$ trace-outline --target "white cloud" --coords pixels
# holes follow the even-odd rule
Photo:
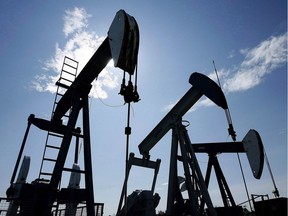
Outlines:
[[[235,52],[236,51],[232,50],[227,57],[227,58],[231,59],[235,57]]]
[[[100,37],[94,32],[88,29],[88,18],[92,16],[88,14],[85,9],[76,7],[72,10],[65,10],[63,31],[65,36],[69,36],[64,46],[63,45],[62,49],[58,43],[55,44],[55,52],[52,57],[44,62],[43,69],[45,73],[36,76],[34,81],[32,81],[32,87],[38,91],[48,91],[55,94],[56,89],[55,82],[59,79],[60,73],[63,63],[64,57],[67,56],[79,62],[78,69],[78,74],[83,68],[101,44],[104,41],[105,37]],[[97,98],[107,98],[108,94],[104,89],[113,89],[119,85],[118,79],[119,73],[111,73],[105,68],[99,75],[97,81],[92,82],[92,88],[90,92],[90,96]],[[52,75],[47,75],[52,71],[55,73]]]
[[[219,69],[221,70],[217,70],[217,76],[216,73],[214,72],[213,72],[208,75],[207,76],[211,79],[218,84],[219,84],[218,81],[217,77],[218,76],[221,87],[223,83],[221,82],[226,79],[227,79],[227,78],[229,75],[229,71],[228,71],[224,69]]]
[[[171,100],[169,104],[164,106],[162,109],[163,112],[168,112],[177,104],[179,100],[175,101],[177,102],[171,102]]]
[[[265,40],[260,43],[256,47],[249,49],[247,48],[239,50],[241,54],[244,55],[244,59],[242,63],[229,69],[222,69],[218,71],[218,75],[222,86],[225,93],[244,91],[248,90],[260,84],[264,80],[265,76],[273,72],[287,63],[287,32],[277,36],[273,36]],[[209,99],[205,98],[196,103],[190,111],[196,110],[199,107],[203,107],[214,105]],[[169,111],[177,102],[164,106],[163,111]],[[213,71],[208,77],[217,82],[216,74]]]
[[[87,14],[86,10],[83,8],[78,8],[76,7],[72,10],[66,10],[63,18],[64,22],[63,33],[64,31],[65,36],[67,36],[70,34],[87,27],[88,25],[88,18],[92,15]]]
[[[193,106],[188,112],[190,112],[194,111],[200,107],[206,107],[213,106],[214,104],[209,98],[205,98],[203,99],[202,99]],[[162,109],[163,112],[168,112],[176,105],[178,101],[174,102],[171,102]]]
[[[231,71],[229,71],[230,75],[224,82],[223,86],[225,91],[228,92],[244,91],[254,87],[260,84],[264,78],[265,75],[269,74],[286,63],[287,63],[287,33],[277,36],[273,36],[262,42],[254,48],[250,49],[242,49],[240,52],[245,55],[244,61],[236,68]]]

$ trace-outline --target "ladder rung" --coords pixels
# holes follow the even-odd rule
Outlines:
[[[63,117],[69,118],[70,116],[68,114],[64,114]]]
[[[56,85],[57,85],[63,88],[64,88],[68,89],[70,86],[64,84],[58,81],[57,80]]]
[[[61,134],[52,133],[54,132],[49,132],[49,135],[57,137],[62,138],[65,136]]]
[[[73,135],[80,138],[84,138],[84,135],[82,134],[77,133],[73,132],[72,131],[72,135]]]
[[[69,168],[63,168],[63,171],[73,172],[80,173],[85,173],[85,171],[81,170],[77,170]]]
[[[43,160],[54,162],[58,161],[55,159],[48,158],[43,158]]]
[[[56,149],[60,149],[60,147],[51,145],[46,145],[46,147]]]
[[[55,94],[58,95],[62,97],[64,94],[62,94],[58,92]]]
[[[52,173],[42,172],[40,172],[40,175],[52,176]]]
[[[74,74],[66,70],[62,69],[62,72],[64,72],[71,75],[72,76],[76,77],[76,74]],[[76,70],[78,68],[76,68],[72,66],[68,65],[70,67]]]
[[[64,62],[65,64],[65,60],[66,58],[78,64],[78,61],[75,60],[67,56],[65,56]]]
[[[63,64],[74,69],[77,71],[77,67],[71,65],[67,63],[65,63]],[[78,67],[78,64],[77,65]]]
[[[59,83],[61,79],[71,83],[74,81],[61,77],[60,76]],[[64,83],[64,85],[65,85],[65,84]]]
[[[42,178],[39,178],[35,179],[35,182],[42,182],[49,183],[50,181],[50,180]],[[48,173],[43,173],[42,175],[46,175],[44,174],[49,175],[53,175]],[[39,174],[41,175],[41,173]]]

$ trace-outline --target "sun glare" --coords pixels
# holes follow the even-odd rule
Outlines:
[[[109,68],[114,67],[114,62],[112,58],[107,65],[107,67],[111,67]]]

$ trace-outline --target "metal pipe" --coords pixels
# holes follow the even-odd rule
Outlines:
[[[85,94],[82,99],[83,99],[83,126],[84,142],[83,146],[84,154],[85,177],[85,182],[87,198],[87,215],[90,216],[95,216],[94,201],[93,179],[92,172],[92,165],[91,152],[90,131],[89,115],[88,94]]]
[[[10,183],[11,185],[14,182],[16,174],[18,170],[19,164],[22,157],[22,156],[25,146],[28,135],[31,125],[31,121],[35,116],[36,115],[32,114],[28,117],[28,123],[24,136],[21,146],[16,162],[13,173],[11,178]]]
[[[149,153],[149,152],[157,143],[171,128],[178,118],[180,118],[198,101],[203,94],[198,90],[194,87],[191,87],[188,91],[172,109],[158,124],[139,145],[138,147],[140,152],[143,156],[148,157]]]
[[[167,204],[166,211],[167,215],[173,215],[175,214],[173,206],[174,206],[174,202],[175,198],[177,183],[177,165],[178,145],[178,138],[176,134],[176,132],[173,128],[172,133],[172,141],[171,146],[170,161],[169,174],[168,185]]]

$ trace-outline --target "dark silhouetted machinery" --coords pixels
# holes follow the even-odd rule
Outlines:
[[[63,215],[68,216],[84,215],[93,216],[103,215],[103,203],[94,203],[93,176],[91,160],[91,152],[88,95],[92,86],[91,83],[95,80],[112,58],[115,66],[125,71],[120,93],[127,104],[140,101],[137,89],[137,77],[134,86],[130,78],[136,73],[139,44],[139,30],[136,20],[121,9],[116,15],[108,31],[108,35],[80,73],[76,75],[78,64],[75,60],[65,57],[60,77],[57,83],[57,90],[51,120],[36,118],[32,113],[28,119],[28,124],[7,192],[7,200],[9,205],[6,210],[0,209],[0,215],[41,216]],[[189,82],[192,86],[178,102],[163,118],[138,146],[142,157],[136,157],[134,153],[130,153],[126,160],[126,172],[122,191],[117,212],[117,216],[151,216],[156,215],[156,208],[160,201],[160,195],[154,192],[161,159],[154,161],[150,160],[150,152],[168,131],[172,130],[172,139],[170,149],[170,164],[168,180],[167,207],[165,214],[171,216],[176,215],[209,216],[243,215],[243,207],[236,205],[217,157],[218,153],[246,153],[253,175],[258,180],[261,176],[265,157],[264,148],[259,133],[255,130],[249,130],[243,140],[237,143],[226,99],[219,85],[203,74],[195,72],[190,77]],[[192,143],[187,132],[188,122],[181,118],[193,107],[203,95],[225,111],[229,126],[228,131],[234,142]],[[22,156],[31,125],[47,132],[47,136],[40,168],[39,177],[30,183],[26,182],[30,164],[30,156]],[[131,195],[127,196],[127,183],[132,166],[137,166],[154,170],[154,175],[151,190],[136,189]],[[224,207],[214,207],[208,190],[212,168],[214,169]],[[258,195],[253,195],[253,202],[256,210],[261,211],[272,203],[279,209],[287,204],[287,199],[276,202],[264,200],[257,202]],[[205,177],[202,173],[196,157],[196,153],[206,153],[209,158]],[[72,168],[66,167],[67,155],[71,149],[75,151]],[[83,161],[84,167],[80,168],[78,155],[80,139],[83,144]],[[70,173],[70,178],[68,186],[64,187],[60,184],[63,172]],[[127,136],[131,133],[131,129],[128,125],[124,130]],[[82,119],[82,127],[75,127],[78,119]],[[84,187],[80,187],[81,176],[84,176]],[[125,73],[129,74],[129,80],[126,86]],[[184,177],[179,174],[180,166],[183,171]],[[51,150],[57,157],[52,157]],[[275,194],[279,196],[277,188]],[[182,194],[186,193],[186,199]]]

